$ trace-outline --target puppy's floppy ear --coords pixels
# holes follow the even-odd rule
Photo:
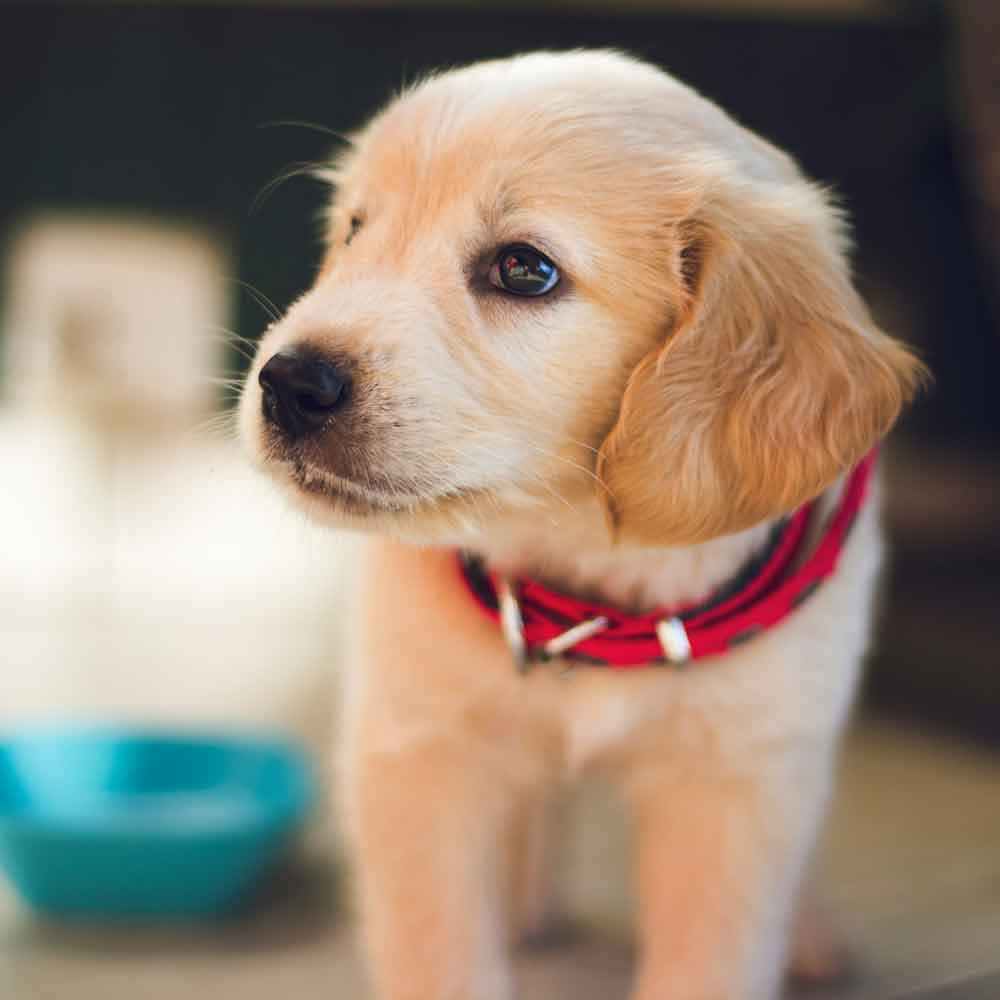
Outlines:
[[[687,544],[738,531],[788,512],[819,494],[885,435],[925,374],[923,366],[904,347],[877,329],[849,279],[841,221],[819,190],[799,180],[778,185],[733,184],[728,194],[713,192],[677,229],[677,276],[686,294],[668,339],[640,362],[628,381],[617,422],[600,449],[596,470],[610,491],[603,501],[616,538],[658,545]]]

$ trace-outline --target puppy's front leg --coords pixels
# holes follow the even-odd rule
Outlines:
[[[800,881],[826,797],[827,784],[823,768],[814,769],[814,784],[767,772],[766,764],[759,775],[719,776],[687,781],[655,780],[655,767],[632,791],[638,852],[637,864],[642,958],[633,1000],[771,1000],[778,995],[786,966],[791,922]]]
[[[496,780],[478,765],[468,746],[443,740],[389,753],[372,752],[359,745],[349,778],[354,800],[354,837],[366,937],[379,1000],[505,1000],[513,994],[506,950],[506,918],[498,885],[504,869],[496,857],[503,807]]]

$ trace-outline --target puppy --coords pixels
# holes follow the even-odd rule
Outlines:
[[[869,454],[919,384],[921,365],[876,327],[849,281],[842,219],[789,158],[664,72],[614,52],[538,53],[444,73],[415,85],[378,114],[329,172],[337,190],[328,219],[328,254],[314,285],[263,338],[241,402],[241,430],[253,458],[306,512],[332,525],[371,532],[358,582],[360,602],[346,710],[343,803],[357,862],[363,917],[377,995],[385,1000],[503,1000],[514,993],[506,951],[510,933],[536,929],[546,912],[541,822],[552,786],[587,767],[617,780],[634,818],[640,954],[634,1000],[766,1000],[776,995],[789,960],[794,914],[830,791],[838,740],[857,685],[880,549]],[[731,634],[733,601],[759,620],[715,649],[710,618]],[[825,962],[814,924],[805,925],[800,962]],[[794,592],[774,618],[781,581],[764,580],[778,561]]]

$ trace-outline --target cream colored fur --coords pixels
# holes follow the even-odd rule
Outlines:
[[[252,454],[298,504],[321,520],[374,532],[364,558],[346,716],[342,802],[357,861],[363,918],[376,988],[382,1000],[505,1000],[515,992],[507,956],[510,928],[535,924],[546,915],[538,822],[554,786],[590,768],[617,779],[634,819],[641,955],[633,1000],[768,1000],[776,995],[788,964],[793,918],[830,791],[838,745],[866,644],[880,545],[875,502],[865,508],[834,577],[783,625],[713,662],[622,674],[549,665],[519,677],[496,627],[473,605],[459,580],[450,546],[467,545],[507,572],[538,576],[561,588],[641,609],[705,598],[757,552],[773,519],[828,488],[887,431],[920,377],[920,365],[875,327],[849,282],[841,223],[826,199],[785,156],[664,73],[615,53],[533,54],[442,74],[411,88],[374,119],[330,173],[339,188],[330,215],[328,256],[315,285],[264,338],[243,399],[241,427]],[[290,446],[263,424],[256,374],[275,351],[302,343],[356,365],[350,406],[322,435]],[[498,247],[528,242],[557,262],[562,282],[547,300],[514,300],[491,288],[486,270]],[[807,915],[796,946],[802,971],[823,972],[836,958],[822,928]]]

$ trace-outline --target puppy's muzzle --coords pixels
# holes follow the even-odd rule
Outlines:
[[[276,353],[262,367],[258,379],[262,392],[262,411],[265,420],[278,428],[290,439],[297,439],[322,428],[335,412],[345,406],[350,382],[348,374],[330,360],[312,352],[291,348]]]

